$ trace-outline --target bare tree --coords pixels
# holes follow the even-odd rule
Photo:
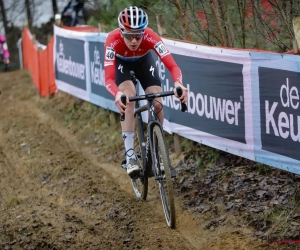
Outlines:
[[[33,19],[31,9],[31,1],[29,0],[25,0],[25,6],[27,17],[28,23],[28,27],[31,28],[32,28]]]
[[[213,13],[214,18],[217,25],[217,26],[219,33],[222,47],[223,46],[227,46],[227,40],[225,38],[224,31],[223,27],[224,27],[222,24],[222,20],[220,12],[220,8],[219,1],[217,0],[210,0],[210,6]]]
[[[246,48],[246,32],[245,28],[246,10],[246,1],[244,0],[237,0],[237,4],[239,13],[240,24],[241,28],[241,40],[242,48]]]
[[[58,13],[58,11],[57,0],[52,0],[53,16],[54,15]]]
[[[2,20],[5,32],[5,34],[8,34],[9,32],[8,26],[8,22],[6,14],[6,11],[3,0],[0,0],[0,5]]]
[[[98,7],[100,11],[98,15],[104,24],[110,25],[111,29],[117,27],[115,17],[125,3],[130,2],[145,9],[149,17],[149,25],[152,29],[156,29],[156,15],[163,15],[167,36],[182,39],[203,43],[214,46],[220,46],[255,49],[263,49],[281,52],[285,52],[292,49],[292,41],[294,37],[292,25],[293,18],[300,15],[300,0],[225,0],[151,0],[134,0],[130,1],[118,0],[88,0],[90,6]],[[106,4],[110,8],[104,8]]]
[[[186,19],[186,15],[181,7],[179,0],[175,0],[174,3],[178,11],[179,16],[185,33],[186,39],[191,41],[192,39],[190,31],[189,26]]]

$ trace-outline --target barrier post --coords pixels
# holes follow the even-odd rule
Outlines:
[[[300,53],[297,52],[299,51],[298,50],[299,47],[296,39],[294,39],[292,40],[293,46],[293,50],[295,55]]]
[[[49,57],[53,55],[49,55],[49,48],[47,48],[47,68],[48,76],[47,74],[48,78],[47,76],[48,88],[47,87],[48,91],[48,95],[50,98],[54,96],[49,94],[51,94],[50,87],[50,81],[51,83],[50,76],[51,71],[50,73],[49,61]],[[47,35],[47,45],[48,47],[52,38],[52,35]]]
[[[110,124],[113,125],[115,125],[117,123],[117,119],[116,118],[117,114],[115,112],[111,111],[109,111]]]
[[[295,39],[293,41],[293,49],[295,53],[295,54],[299,54],[299,50],[300,40],[300,17],[296,17],[292,19],[294,33],[295,35]]]
[[[99,22],[98,25],[99,32],[106,32],[106,28],[105,24],[103,24]]]
[[[175,153],[177,156],[181,154],[182,152],[182,148],[180,142],[180,136],[177,134],[173,134],[174,146]]]
[[[158,31],[158,33],[161,37],[162,36],[166,35],[166,31],[164,19],[163,15],[159,14],[161,15],[156,15],[156,19]]]
[[[22,36],[18,41],[16,45],[17,45],[19,57],[20,69],[23,69],[23,50],[22,45],[23,41],[22,40]]]

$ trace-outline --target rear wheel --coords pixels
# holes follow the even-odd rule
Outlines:
[[[175,213],[174,194],[173,183],[172,183],[170,163],[169,156],[163,135],[161,130],[159,126],[155,125],[153,129],[153,141],[154,160],[153,158],[157,179],[158,187],[159,187],[162,204],[167,224],[170,228],[175,228]]]
[[[136,118],[135,131],[134,151],[136,154],[137,158],[137,162],[141,169],[141,172],[139,176],[132,177],[131,180],[133,188],[134,191],[136,196],[141,199],[146,200],[148,192],[148,177],[147,173],[144,173],[144,162],[146,161],[146,157],[143,152],[145,152],[141,149],[146,146],[145,138],[145,134],[144,134],[142,118],[140,114],[137,114],[135,120]]]

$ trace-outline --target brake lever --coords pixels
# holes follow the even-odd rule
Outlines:
[[[127,100],[126,95],[123,94],[121,97],[121,100],[124,105],[126,105],[126,98]],[[120,116],[120,121],[124,121],[125,119],[125,112],[124,114]]]
[[[179,85],[177,88],[176,86],[176,91],[179,97],[181,97],[183,92],[182,93],[182,89]],[[181,102],[181,110],[182,112],[186,112],[187,110],[187,105],[186,104]]]

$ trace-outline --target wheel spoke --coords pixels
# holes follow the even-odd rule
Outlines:
[[[137,162],[141,169],[143,169],[145,159],[145,155],[143,157],[142,146],[144,142],[141,137],[140,139],[139,136],[139,129],[142,129],[142,120],[138,118],[141,115],[137,115],[136,118],[136,124],[135,129],[136,127],[135,133],[134,150],[136,154]],[[134,191],[136,196],[141,199],[146,200],[148,191],[148,177],[146,173],[142,173],[144,174],[136,178],[132,178],[131,180],[133,188]]]
[[[175,228],[175,215],[174,194],[173,185],[171,175],[169,159],[168,153],[164,139],[161,130],[158,126],[155,126],[153,130],[153,144],[155,167],[157,178],[158,185],[159,189],[166,221],[169,227]]]

